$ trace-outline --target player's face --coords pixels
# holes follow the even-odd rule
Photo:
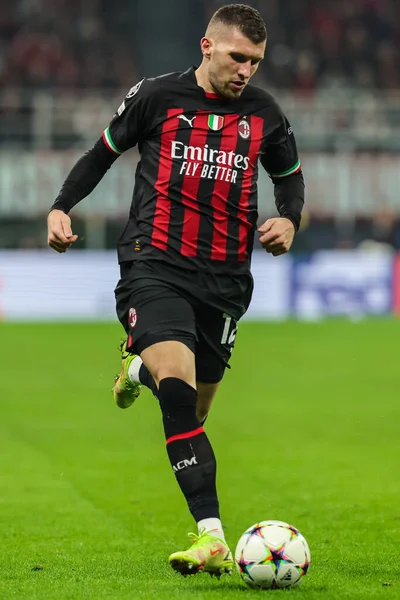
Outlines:
[[[218,36],[208,39],[210,52],[208,71],[209,82],[216,93],[225,97],[232,99],[239,98],[245,87],[258,68],[260,62],[264,57],[266,42],[255,44],[242,34],[238,29],[234,28],[222,27],[218,32]]]

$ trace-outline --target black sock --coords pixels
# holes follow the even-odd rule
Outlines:
[[[211,517],[220,518],[218,501],[216,489],[216,462],[214,452],[208,439],[196,416],[197,391],[179,378],[164,378],[160,383],[158,395],[163,416],[163,421],[169,458],[179,485],[186,499],[189,509],[196,521]]]
[[[141,383],[150,389],[155,397],[158,397],[158,389],[156,384],[152,376],[143,362],[139,370],[139,379],[140,383]]]

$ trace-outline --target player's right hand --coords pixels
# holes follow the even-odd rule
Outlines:
[[[47,221],[48,227],[48,244],[51,248],[60,253],[66,252],[73,242],[74,243],[78,238],[78,236],[72,233],[70,217],[61,210],[54,209],[49,213]]]

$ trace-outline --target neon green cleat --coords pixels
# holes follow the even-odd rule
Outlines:
[[[121,409],[129,408],[135,401],[140,394],[142,386],[140,383],[133,382],[129,379],[128,372],[129,366],[133,359],[138,355],[132,354],[126,351],[126,341],[123,341],[120,346],[122,358],[122,366],[120,375],[116,377],[113,389],[113,396],[116,403]]]
[[[206,530],[198,535],[193,533],[189,533],[192,544],[187,551],[177,552],[173,554],[169,557],[169,563],[174,570],[185,576],[189,575],[193,575],[202,571],[207,572],[212,576],[219,578],[224,573],[232,574],[233,560],[231,552],[229,548],[224,541],[217,537],[212,536]]]

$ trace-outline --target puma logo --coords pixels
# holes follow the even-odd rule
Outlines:
[[[178,119],[181,119],[189,123],[189,124],[193,129],[193,122],[196,117],[197,116],[192,117],[192,119],[187,118],[185,115],[181,114],[179,114],[178,117]]]

